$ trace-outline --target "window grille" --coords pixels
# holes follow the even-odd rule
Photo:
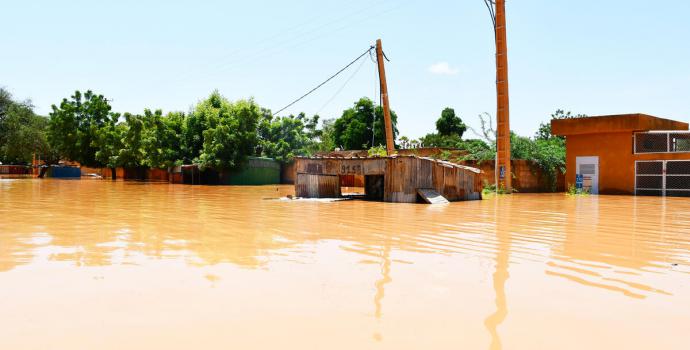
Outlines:
[[[690,152],[690,132],[682,132],[675,131],[671,132],[640,132],[634,134],[634,153],[640,154],[645,153],[673,153]]]
[[[690,161],[678,160],[670,160],[664,161],[661,160],[657,161],[637,161],[635,164],[635,195],[674,196],[690,197]]]

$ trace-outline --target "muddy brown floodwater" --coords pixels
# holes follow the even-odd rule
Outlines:
[[[0,181],[0,349],[547,349],[690,349],[690,199],[619,196],[516,195],[436,206],[353,201],[329,203],[272,200],[294,192],[291,186],[237,187],[210,187],[128,182],[8,179]]]

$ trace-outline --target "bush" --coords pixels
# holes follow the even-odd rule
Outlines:
[[[381,157],[383,157],[387,156],[387,149],[383,145],[379,145],[371,148],[368,151],[368,156],[372,157],[376,156]]]

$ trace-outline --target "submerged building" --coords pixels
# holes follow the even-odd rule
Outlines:
[[[296,157],[295,162],[295,192],[297,197],[312,198],[334,198],[341,197],[341,183],[349,176],[364,176],[365,199],[403,203],[414,203],[419,202],[436,203],[448,201],[473,200],[480,199],[482,187],[479,169],[434,159],[410,155],[406,156],[393,155],[382,157]]]
[[[566,137],[566,183],[573,185],[577,184],[595,194],[625,194],[671,196],[690,196],[690,134],[687,123],[641,114],[626,114],[555,120],[551,122],[552,134]]]

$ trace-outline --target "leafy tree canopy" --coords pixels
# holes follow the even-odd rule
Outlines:
[[[50,162],[54,160],[55,156],[52,151],[48,142],[46,134],[48,126],[48,119],[44,117],[35,114],[30,101],[26,101],[20,102],[13,100],[11,93],[3,88],[0,88],[0,162],[7,164],[27,164],[32,161],[34,153],[39,157]]]
[[[442,111],[441,116],[436,122],[436,128],[439,135],[444,136],[456,135],[461,139],[467,127],[458,116],[456,116],[454,109],[447,107]]]
[[[551,120],[565,119],[584,118],[589,117],[583,114],[579,114],[573,115],[570,111],[566,112],[562,109],[557,109],[551,116],[550,121],[540,123],[537,133],[535,135],[535,139],[540,140],[547,140],[553,137],[551,130]],[[563,137],[559,136],[557,137],[561,139],[565,139]]]
[[[369,149],[373,145],[385,144],[385,129],[383,117],[383,108],[374,104],[369,98],[363,97],[355,103],[353,107],[344,111],[341,117],[336,120],[333,126],[333,139],[337,147],[349,150],[358,149]],[[393,129],[393,140],[398,133],[397,126],[397,114],[391,110],[391,118]]]
[[[286,117],[272,117],[270,113],[265,113],[258,126],[260,155],[273,158],[283,163],[289,162],[296,156],[310,155],[314,150],[315,139],[321,135],[320,131],[317,128],[319,117],[317,114],[311,118],[306,117],[303,112],[296,116],[291,115]]]
[[[155,168],[164,168],[181,165],[186,148],[183,143],[184,125],[185,117],[183,113],[177,112],[171,112],[164,116],[161,110],[152,111],[147,109],[144,112],[145,129],[142,136],[141,146],[145,157],[142,165]]]
[[[111,113],[111,107],[104,96],[95,94],[90,90],[83,94],[79,90],[69,99],[63,99],[59,107],[54,105],[50,114],[49,140],[61,157],[78,162],[87,166],[101,166],[106,165],[96,159],[96,153],[99,149],[97,143],[99,129],[104,127],[109,123],[113,123],[113,117]]]
[[[221,170],[235,169],[243,165],[247,157],[253,153],[258,142],[257,125],[262,111],[253,100],[240,100],[234,103],[230,102],[215,91],[209,98],[198,105],[195,114],[199,113],[204,121],[209,127],[202,132],[203,146],[199,159],[199,163],[202,168],[209,167]]]
[[[462,137],[467,129],[467,127],[458,116],[456,116],[454,109],[447,107],[442,112],[440,117],[436,122],[437,133],[430,133],[420,139],[421,144],[425,147],[458,148],[462,147]]]

